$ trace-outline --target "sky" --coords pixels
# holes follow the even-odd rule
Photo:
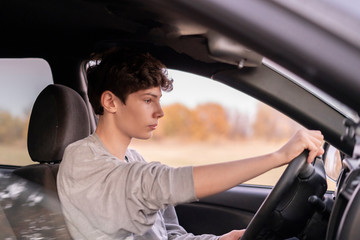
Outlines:
[[[5,111],[9,112],[13,115],[20,117],[22,117],[31,109],[36,97],[48,84],[52,83],[52,74],[49,66],[45,60],[37,59],[0,59],[0,111]]]
[[[169,93],[164,93],[161,101],[163,105],[171,104],[176,102],[180,102],[190,108],[196,107],[196,105],[208,102],[212,102],[217,103],[231,110],[232,109],[245,113],[253,114],[256,108],[257,100],[217,81],[200,76],[175,70],[169,70],[169,74],[174,80],[174,89]]]

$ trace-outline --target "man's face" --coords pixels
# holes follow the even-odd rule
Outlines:
[[[121,132],[130,138],[147,139],[151,137],[153,132],[157,127],[159,118],[163,117],[164,113],[162,109],[160,104],[160,100],[162,93],[160,87],[156,87],[142,90],[129,94],[126,100],[126,104],[120,104],[119,110],[117,113],[118,116],[117,125]]]

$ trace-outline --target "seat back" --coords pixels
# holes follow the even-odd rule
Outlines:
[[[32,160],[39,163],[19,168],[14,170],[11,182],[11,185],[17,187],[21,190],[18,195],[4,211],[15,234],[18,239],[26,239],[33,237],[47,239],[70,239],[61,210],[60,202],[57,194],[56,177],[58,170],[59,164],[62,158],[66,146],[73,142],[83,138],[90,134],[90,126],[88,114],[85,103],[78,93],[70,88],[60,85],[53,84],[46,87],[39,95],[34,104],[30,118],[28,134],[28,148],[29,154]]]

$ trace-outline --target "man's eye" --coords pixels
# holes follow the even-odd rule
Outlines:
[[[151,99],[145,99],[146,104],[147,103],[151,103]]]

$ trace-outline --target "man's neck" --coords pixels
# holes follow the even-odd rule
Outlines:
[[[120,133],[116,132],[112,127],[106,124],[105,124],[99,119],[98,125],[96,131],[94,132],[98,135],[102,142],[110,153],[121,160],[125,161],[125,154],[128,147],[131,141],[131,138],[125,136]]]

